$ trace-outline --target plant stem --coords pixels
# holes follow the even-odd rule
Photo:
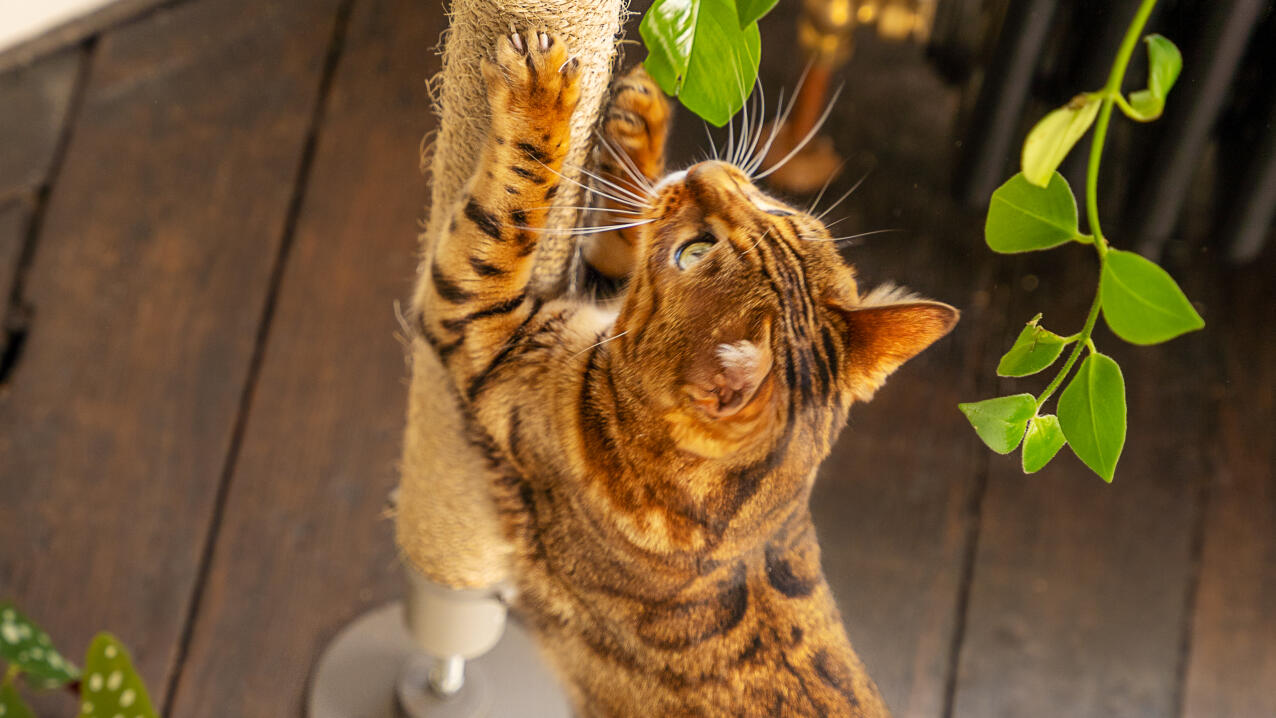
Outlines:
[[[1101,304],[1097,290],[1083,329],[1077,336],[1078,340],[1061,370],[1050,383],[1037,400],[1037,407],[1038,411],[1059,387],[1067,376],[1078,359],[1082,351],[1089,342],[1090,335],[1097,321]]]
[[[1108,243],[1102,232],[1099,218],[1097,192],[1101,159],[1115,100],[1121,94],[1121,86],[1134,50],[1157,0],[1143,0],[1122,41],[1107,81],[1101,92],[1103,99],[1095,126],[1087,170],[1085,196],[1087,217],[1095,248],[1102,268],[1108,249]],[[1096,286],[1095,295],[1084,326],[1079,335],[1079,339],[1061,370],[1042,393],[1036,402],[1038,411],[1061,385],[1087,346],[1094,352],[1093,344],[1090,338],[1100,312],[1101,296]]]

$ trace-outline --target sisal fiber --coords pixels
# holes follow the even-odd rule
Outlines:
[[[491,123],[479,60],[490,57],[496,41],[511,29],[549,31],[563,40],[581,63],[581,99],[572,121],[572,144],[562,173],[570,179],[562,181],[535,259],[530,291],[547,296],[563,287],[575,248],[568,230],[576,222],[573,207],[581,204],[577,168],[585,165],[592,146],[593,131],[606,96],[625,10],[625,0],[453,0],[449,10],[450,26],[444,40],[443,69],[432,85],[439,128],[429,154],[423,153],[422,164],[430,172],[432,185],[429,216],[422,239],[422,268],[428,268],[434,244],[450,222],[470,182]],[[506,578],[511,547],[505,541],[488,490],[493,478],[485,457],[466,440],[466,416],[444,367],[421,337],[415,337],[410,351],[412,375],[396,514],[396,537],[401,553],[410,564],[433,581],[456,589],[491,587]],[[413,308],[419,310],[422,286],[419,282]]]

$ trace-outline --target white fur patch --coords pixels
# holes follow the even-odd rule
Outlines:
[[[681,170],[667,174],[656,183],[651,193],[653,195],[657,194],[661,189],[667,185],[680,181],[685,177],[687,170]]]
[[[886,282],[872,289],[860,298],[860,306],[862,307],[890,305],[918,301],[922,298],[910,290],[890,282]]]

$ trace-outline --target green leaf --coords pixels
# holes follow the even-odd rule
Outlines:
[[[134,668],[128,652],[115,637],[107,633],[99,633],[94,639],[86,655],[84,677],[81,686],[82,701],[80,718],[109,718],[113,716],[127,716],[131,718],[156,718],[146,688]]]
[[[1077,204],[1069,185],[1062,175],[1055,173],[1044,188],[1033,186],[1021,173],[1014,176],[995,191],[991,199],[985,227],[985,241],[992,250],[1002,253],[1017,253],[1051,248],[1079,238]]]
[[[1037,325],[1040,314],[1025,326],[1009,351],[1001,358],[996,371],[999,376],[1008,377],[1020,377],[1027,376],[1040,372],[1055,362],[1070,341]]]
[[[760,19],[773,9],[779,0],[737,0],[737,8],[739,27],[744,28]]]
[[[1053,415],[1040,415],[1029,421],[1023,444],[1022,457],[1022,466],[1025,474],[1035,473],[1047,465],[1065,444],[1066,440],[1057,417]]]
[[[1024,143],[1021,160],[1022,171],[1028,181],[1039,187],[1046,187],[1052,175],[1076,143],[1085,133],[1094,121],[1101,104],[1099,97],[1083,93],[1075,97],[1066,105],[1049,113],[1033,127]]]
[[[657,0],[647,12],[640,26],[640,32],[648,51],[644,64],[649,74],[667,94],[676,95],[688,109],[717,126],[723,126],[743,106],[755,83],[761,55],[759,30],[756,23],[741,28],[734,0]]]
[[[1126,109],[1125,113],[1133,119],[1145,122],[1157,119],[1162,114],[1167,96],[1181,73],[1182,65],[1182,56],[1177,47],[1168,39],[1158,34],[1146,36],[1149,66],[1148,88],[1131,94],[1129,100],[1133,112]]]
[[[979,436],[989,448],[1000,454],[1007,454],[1015,449],[1023,438],[1027,423],[1036,411],[1036,398],[1029,393],[1010,396],[1000,397],[976,402],[959,404],[958,408],[963,412]]]
[[[19,611],[11,602],[0,602],[0,655],[34,679],[37,685],[63,685],[74,681],[79,675],[78,668],[68,661],[52,646],[48,635]]]
[[[0,718],[35,718],[34,714],[18,693],[12,681],[5,681],[0,687]]]
[[[1158,265],[1135,253],[1111,249],[1106,255],[1101,273],[1100,292],[1104,317],[1111,330],[1126,341],[1141,345],[1156,344],[1204,327],[1204,321],[1170,275]]]
[[[1058,416],[1064,436],[1075,454],[1089,467],[1109,483],[1113,480],[1114,472],[1124,444],[1126,432],[1126,409],[1124,380],[1120,369],[1114,359],[1093,351],[1082,363],[1077,373],[1061,395],[1058,404]]]

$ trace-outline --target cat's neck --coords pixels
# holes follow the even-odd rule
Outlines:
[[[796,516],[805,516],[812,475],[820,457],[789,450],[795,439],[793,427],[787,427],[767,445],[724,459],[709,459],[681,449],[665,418],[669,409],[639,384],[625,381],[627,373],[614,371],[615,354],[601,347],[588,359],[581,389],[580,433],[583,441],[582,481],[602,502],[585,502],[584,508],[636,549],[698,571],[761,549]]]

